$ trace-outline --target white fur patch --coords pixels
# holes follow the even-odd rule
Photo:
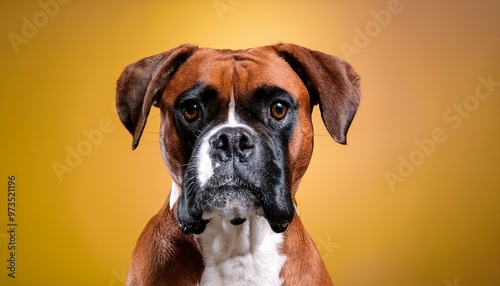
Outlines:
[[[176,203],[179,198],[180,194],[180,188],[176,183],[172,182],[172,185],[170,193],[169,204],[170,209],[172,209],[174,204]]]
[[[200,145],[200,148],[197,154],[197,167],[198,179],[202,187],[213,174],[213,169],[209,154],[210,148],[209,138],[210,138],[220,129],[216,128],[209,133],[201,140],[203,140]]]
[[[236,108],[235,110],[236,103],[235,105],[234,91],[231,92],[229,107],[228,110],[228,119],[227,121],[229,125],[237,125],[238,123],[236,119]]]
[[[208,223],[204,232],[196,237],[201,245],[205,268],[199,286],[233,285],[243,286],[248,285],[264,285],[269,286],[282,285],[280,273],[286,259],[279,251],[284,235],[274,233],[265,218],[253,211],[245,223],[237,226],[231,224],[229,219],[212,214],[205,214],[203,218],[210,218],[210,222]]]

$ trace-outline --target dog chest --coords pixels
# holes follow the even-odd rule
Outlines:
[[[252,214],[245,223],[235,226],[229,220],[216,216],[212,217],[205,231],[197,237],[201,247],[205,265],[205,269],[202,275],[200,286],[209,285],[282,285],[280,273],[286,259],[279,251],[283,238],[282,234],[274,233],[264,217]]]

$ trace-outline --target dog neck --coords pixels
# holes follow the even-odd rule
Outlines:
[[[212,216],[203,233],[196,236],[202,250],[205,267],[199,286],[210,285],[282,285],[280,274],[286,258],[280,252],[283,236],[272,231],[267,221],[263,216],[252,213],[242,225],[232,225],[229,219],[221,218],[221,216]]]

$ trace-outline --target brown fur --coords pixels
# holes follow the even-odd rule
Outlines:
[[[228,105],[231,85],[227,77],[237,75],[239,84],[234,87],[241,103],[256,88],[264,84],[273,84],[282,87],[295,97],[300,104],[297,127],[293,135],[288,154],[288,162],[292,175],[290,182],[293,196],[296,192],[309,163],[313,147],[313,130],[311,116],[313,106],[318,104],[326,127],[333,139],[342,144],[346,144],[346,134],[359,104],[360,96],[359,77],[349,64],[333,56],[290,44],[269,46],[240,51],[201,49],[190,45],[184,45],[161,54],[146,58],[128,66],[119,78],[117,85],[117,108],[120,118],[133,137],[132,148],[136,148],[142,134],[151,106],[160,107],[162,120],[161,128],[165,162],[175,183],[181,187],[187,159],[186,153],[180,147],[171,112],[176,96],[201,80],[219,88],[221,97],[221,109]],[[175,217],[177,204],[170,210],[168,199],[161,210],[148,223],[138,241],[132,257],[127,285],[196,285],[200,280],[204,267],[200,248],[192,234],[183,234]],[[281,252],[287,258],[281,273],[283,285],[332,285],[331,281],[320,255],[296,214],[284,235]]]
[[[155,286],[166,285],[173,286],[196,285],[199,281],[204,267],[199,248],[192,235],[185,235],[180,229],[174,215],[173,210],[169,210],[168,201],[156,215],[151,218],[137,241],[137,245],[133,253],[130,268],[127,285],[148,285]]]
[[[308,234],[299,218],[296,214],[285,234],[284,245],[283,243],[282,250],[283,254],[288,258],[282,270],[282,277],[285,282],[284,285],[319,285],[324,286],[333,285],[319,253],[316,248],[314,243]]]

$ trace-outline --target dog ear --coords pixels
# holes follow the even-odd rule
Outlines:
[[[306,86],[310,94],[312,105],[319,104],[321,115],[324,123],[329,133],[335,141],[342,144],[346,144],[346,136],[350,125],[358,108],[361,94],[360,81],[360,77],[348,63],[336,57],[317,51],[312,50],[299,46],[291,44],[278,44],[273,46],[279,56],[285,60],[299,76]]]
[[[159,98],[163,92],[168,82],[179,67],[198,47],[190,45],[183,45],[169,51],[149,57],[143,59],[126,67],[117,81],[116,96],[116,104],[118,114],[122,122],[127,129],[133,136],[132,149],[136,149],[142,134],[152,105],[158,107],[159,103]]]

